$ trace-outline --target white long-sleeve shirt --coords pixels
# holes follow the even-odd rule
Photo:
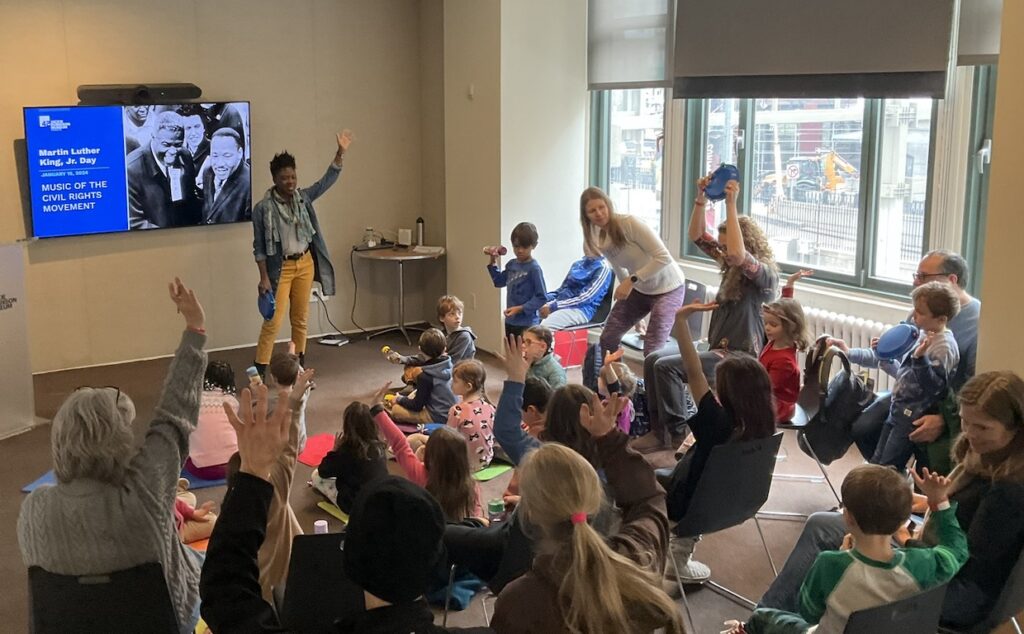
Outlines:
[[[620,247],[615,246],[608,235],[602,236],[600,227],[592,226],[594,242],[612,266],[617,278],[620,282],[631,275],[637,275],[638,281],[633,285],[636,291],[649,295],[658,295],[672,291],[683,285],[685,280],[682,272],[661,240],[653,230],[637,218],[620,214],[617,218],[625,236],[625,244]]]

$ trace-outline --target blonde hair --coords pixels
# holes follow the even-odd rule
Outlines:
[[[777,272],[777,265],[775,261],[773,251],[765,234],[756,222],[748,216],[739,216],[738,220],[745,250],[763,265]],[[722,281],[717,297],[719,302],[737,301],[744,295],[743,287],[754,284],[743,273],[741,266],[732,266],[726,263],[724,249],[717,259],[722,275]],[[720,224],[719,231],[723,231],[724,227]]]
[[[966,405],[977,407],[990,417],[998,421],[1010,431],[1016,432],[1011,444],[1014,450],[1007,452],[1005,459],[998,462],[983,461],[982,456],[973,450],[965,434],[961,433],[953,447],[953,457],[968,473],[995,479],[1004,479],[1024,481],[1024,388],[1024,381],[1012,371],[1005,370],[982,373],[972,378],[961,389],[957,399],[961,406]]]
[[[637,377],[628,365],[620,361],[610,363],[618,379],[620,390],[620,396],[632,397],[637,387]]]
[[[806,350],[811,344],[811,338],[807,327],[805,315],[801,305],[796,299],[784,298],[763,306],[763,310],[779,319],[782,323],[787,336],[792,339],[797,350],[802,351]]]
[[[55,474],[60,483],[67,483],[79,478],[88,478],[111,484],[120,484],[134,454],[131,424],[137,414],[132,400],[116,388],[97,388],[85,387],[77,390],[67,397],[53,419],[51,431],[51,450]]]
[[[612,550],[597,531],[586,522],[572,521],[575,514],[595,515],[600,509],[603,501],[602,487],[594,468],[579,454],[557,443],[547,443],[531,453],[520,466],[521,506],[527,520],[541,529],[545,546],[551,547],[564,629],[575,634],[603,632],[636,632],[635,620],[644,623],[658,622],[669,633],[684,632],[677,606],[661,589],[658,577],[650,571],[659,569],[664,562],[655,560],[656,553],[647,553],[646,562],[634,562]]]
[[[620,223],[618,214],[614,211],[614,206],[612,200],[598,187],[589,187],[582,192],[580,200],[580,220],[584,237],[584,251],[589,254],[598,255],[602,253],[594,239],[593,226],[586,214],[586,205],[593,200],[602,200],[608,208],[609,220],[607,226],[599,231],[602,236],[607,235],[614,247],[623,247],[626,241],[624,233]]]
[[[958,295],[951,285],[938,281],[930,281],[912,290],[911,296],[915,304],[919,301],[923,303],[933,317],[945,317],[949,320],[953,319],[959,312],[961,308]]]

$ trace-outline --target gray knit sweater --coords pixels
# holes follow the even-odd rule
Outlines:
[[[189,624],[198,599],[201,556],[180,542],[173,515],[176,485],[183,461],[188,451],[188,437],[197,422],[206,358],[203,348],[206,336],[186,330],[169,369],[162,394],[142,447],[133,458],[120,487],[85,478],[35,490],[24,500],[18,520],[17,533],[25,566],[38,566],[52,573],[74,575],[107,573],[154,561],[162,565],[179,624]]]

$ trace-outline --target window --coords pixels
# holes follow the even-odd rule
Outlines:
[[[660,88],[613,90],[600,92],[595,102],[595,118],[605,121],[604,134],[599,134],[594,143],[601,146],[600,155],[607,158],[603,165],[598,166],[591,181],[606,191],[614,203],[617,212],[637,216],[657,232],[661,232],[662,192],[662,165],[664,142],[665,90]]]
[[[885,100],[772,98],[733,100],[695,100],[687,103],[687,136],[701,139],[701,146],[690,150],[703,158],[698,170],[687,164],[685,210],[688,214],[697,177],[725,161],[737,165],[742,175],[740,211],[753,217],[765,233],[783,270],[812,267],[817,273],[816,278],[892,291],[908,285],[925,246],[933,103],[930,99]],[[725,218],[723,202],[708,210],[707,225],[711,230]],[[704,257],[684,237],[683,254]]]

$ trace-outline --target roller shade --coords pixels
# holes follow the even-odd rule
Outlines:
[[[675,0],[588,0],[588,83],[591,90],[622,88],[665,87],[671,85],[671,39],[674,26],[673,13]]]
[[[960,0],[960,13],[957,63],[964,66],[997,63],[999,53],[1001,20],[1003,0]]]
[[[695,97],[942,97],[945,91],[955,0],[679,0],[676,15],[673,95],[678,98]]]

